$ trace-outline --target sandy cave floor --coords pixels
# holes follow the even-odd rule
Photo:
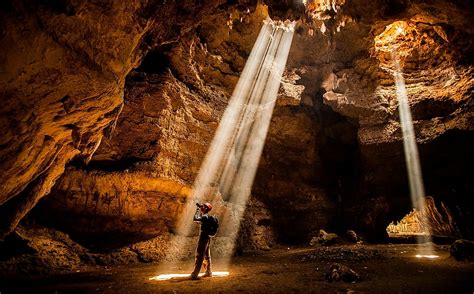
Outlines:
[[[192,280],[181,278],[165,281],[154,281],[149,278],[165,273],[189,273],[192,267],[192,261],[183,262],[170,269],[163,269],[163,265],[144,265],[84,268],[80,272],[42,277],[34,277],[0,278],[0,293],[142,293],[165,292],[171,293],[190,292],[246,292],[289,293],[293,292],[334,293],[405,293],[474,293],[474,262],[458,262],[449,256],[448,246],[438,246],[436,252],[440,257],[433,260],[414,258],[417,253],[416,245],[347,245],[313,248],[281,248],[265,252],[251,253],[234,258],[229,268],[230,277],[217,277]],[[357,283],[329,282],[325,279],[325,274],[333,262],[349,266],[361,275],[362,281]],[[224,259],[214,259],[214,271],[224,270]]]

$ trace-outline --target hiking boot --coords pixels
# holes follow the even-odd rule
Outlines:
[[[199,273],[193,273],[195,272],[191,273],[190,278],[192,280],[198,280],[199,279],[198,274]]]
[[[212,272],[207,272],[202,276],[205,277],[212,277]]]

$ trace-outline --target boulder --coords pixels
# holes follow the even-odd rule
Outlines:
[[[357,234],[354,230],[348,230],[346,233],[348,239],[352,242],[357,243],[362,242],[362,237],[358,235]]]
[[[361,276],[356,272],[350,268],[346,266],[342,265],[338,263],[335,263],[331,264],[329,272],[326,273],[326,279],[331,282],[334,282],[343,281],[347,283],[353,283],[357,282],[361,280]]]
[[[470,260],[470,261],[474,260],[474,242],[462,239],[458,239],[460,240],[457,240],[451,245],[450,250],[451,256],[455,257],[455,259],[459,261],[466,260]]]
[[[337,242],[338,238],[339,238],[337,234],[333,233],[328,233],[324,230],[322,228],[319,232],[318,236],[312,238],[310,242],[310,246],[315,246],[319,244],[324,245],[331,245]]]

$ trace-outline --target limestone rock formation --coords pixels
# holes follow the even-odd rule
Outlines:
[[[456,237],[459,233],[451,213],[444,203],[440,202],[440,209],[438,209],[432,197],[427,197],[425,203],[425,208],[421,211],[414,209],[397,223],[391,222],[387,228],[387,232],[391,236],[415,235],[420,234],[429,234],[437,236],[443,236]]]
[[[119,3],[115,1],[97,2],[84,1],[53,3],[31,3],[27,1],[16,1],[2,6],[1,64],[0,88],[4,101],[1,111],[1,133],[0,205],[2,205],[1,236],[11,231],[19,221],[44,195],[48,194],[57,179],[63,172],[65,164],[73,158],[80,159],[87,163],[102,141],[103,137],[111,134],[123,106],[123,93],[125,78],[132,68],[137,67],[148,47],[147,40],[148,34],[155,35],[154,44],[161,44],[177,38],[184,32],[197,25],[204,15],[219,5],[219,1],[209,1],[204,4],[139,2]],[[195,12],[192,17],[181,17],[191,10]]]
[[[10,274],[46,274],[52,272],[65,272],[78,269],[87,259],[87,250],[73,241],[65,234],[56,230],[41,227],[27,228],[19,227],[15,232],[7,237],[4,241],[0,241],[1,256],[0,269],[1,274],[6,276]]]
[[[2,164],[0,177],[1,181],[0,203],[7,207],[2,214],[2,235],[11,230],[36,202],[49,191],[69,160],[78,155],[88,161],[99,145],[104,133],[110,132],[121,110],[123,85],[126,73],[139,62],[138,48],[143,35],[150,29],[151,23],[139,15],[141,9],[148,9],[138,4],[130,5],[111,2],[103,6],[81,3],[76,6],[54,7],[29,7],[25,3],[11,4],[10,11],[2,14],[3,34],[1,39],[2,53],[1,89],[4,101],[1,111],[2,147],[0,155]],[[31,192],[17,197],[32,181]]]
[[[55,188],[51,197],[40,206],[38,216],[48,213],[49,224],[59,223],[60,219],[71,219],[58,225],[69,232],[81,233],[123,233],[142,238],[157,236],[167,231],[172,231],[195,178],[231,92],[244,65],[246,55],[229,55],[239,51],[248,56],[261,21],[267,16],[263,6],[258,6],[256,10],[242,16],[248,18],[246,23],[238,21],[233,30],[229,30],[225,16],[219,15],[216,20],[203,23],[197,36],[193,34],[186,35],[171,47],[149,53],[140,66],[129,75],[126,83],[125,104],[113,137],[109,139],[105,138],[85,171],[79,166],[70,169]],[[242,234],[249,237],[239,248],[256,249],[270,248],[276,237],[271,230],[281,231],[282,238],[288,239],[286,228],[295,224],[288,224],[287,214],[298,213],[297,225],[301,228],[293,232],[304,238],[319,227],[327,225],[332,205],[323,192],[310,184],[315,173],[309,170],[318,160],[315,136],[317,129],[315,114],[308,105],[298,110],[304,86],[295,84],[299,76],[293,72],[288,72],[284,88],[280,92],[259,174],[270,177],[255,188],[255,196],[261,199],[262,203],[249,206]],[[293,183],[286,182],[288,167],[296,165],[301,167],[292,174]],[[289,207],[286,199],[291,197],[291,208],[281,213],[282,207]],[[290,153],[282,147],[294,148]],[[273,216],[268,215],[267,207],[273,212]],[[274,192],[270,195],[264,192],[268,189]],[[262,222],[260,215],[267,215]],[[99,229],[95,223],[103,223]],[[275,160],[281,165],[276,168]]]
[[[189,198],[194,180],[256,38],[262,22],[267,16],[299,20],[247,211],[240,228],[237,250],[270,249],[276,242],[306,244],[321,227],[341,234],[352,228],[371,240],[385,238],[387,225],[411,211],[405,166],[395,87],[392,76],[394,58],[390,52],[392,47],[396,49],[403,67],[420,153],[427,193],[449,208],[462,236],[472,237],[472,186],[471,175],[473,141],[472,4],[468,1],[353,1],[312,2],[308,9],[289,1],[215,1],[87,1],[41,2],[19,1],[1,6],[0,92],[4,100],[0,113],[0,238],[12,230],[39,200],[50,192],[28,217],[32,220],[63,230],[93,249],[97,235],[109,241],[120,252],[96,258],[109,264],[112,259],[154,261],[162,259],[164,247],[173,233],[183,205]],[[231,205],[219,202],[215,211],[232,212]],[[229,248],[231,242],[223,235],[222,248]]]
[[[60,272],[80,271],[85,268],[92,267],[129,264],[143,262],[161,262],[170,260],[177,257],[169,255],[170,248],[181,246],[182,250],[178,257],[192,258],[195,253],[195,245],[197,241],[197,236],[193,238],[176,238],[168,233],[143,241],[128,243],[117,248],[85,248],[73,240],[66,234],[54,229],[30,225],[26,227],[21,226],[0,243],[0,273],[5,277],[24,274],[39,274],[43,275]],[[231,257],[234,247],[233,239],[226,237],[214,237],[213,242],[213,257]]]
[[[415,3],[405,8],[402,20],[395,22],[375,22],[368,37],[376,41],[366,50],[371,54],[356,58],[350,67],[331,72],[326,80],[324,103],[351,120],[358,122],[358,140],[365,177],[361,188],[369,187],[370,192],[400,197],[394,193],[403,194],[400,183],[406,181],[403,152],[401,145],[402,137],[397,108],[396,90],[391,73],[394,56],[390,53],[391,49],[401,59],[417,140],[420,145],[420,155],[428,193],[434,193],[443,200],[450,201],[445,187],[450,186],[462,189],[458,181],[440,177],[441,166],[452,166],[454,161],[458,167],[450,171],[463,178],[469,167],[460,162],[470,157],[466,148],[472,148],[472,90],[473,82],[471,65],[466,60],[466,48],[472,48],[470,38],[472,34],[469,11],[450,3],[438,2],[428,9],[424,3]],[[443,149],[451,155],[446,157],[435,151],[446,147],[445,140],[453,140],[452,149]],[[467,141],[459,146],[453,138],[464,135]],[[395,193],[393,187],[398,187]]]

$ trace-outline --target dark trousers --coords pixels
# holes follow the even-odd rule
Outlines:
[[[211,266],[210,245],[211,237],[201,232],[198,243],[195,260],[195,267],[193,271],[195,275],[199,274],[199,273],[204,261],[204,267],[206,271],[206,273],[211,273]]]

